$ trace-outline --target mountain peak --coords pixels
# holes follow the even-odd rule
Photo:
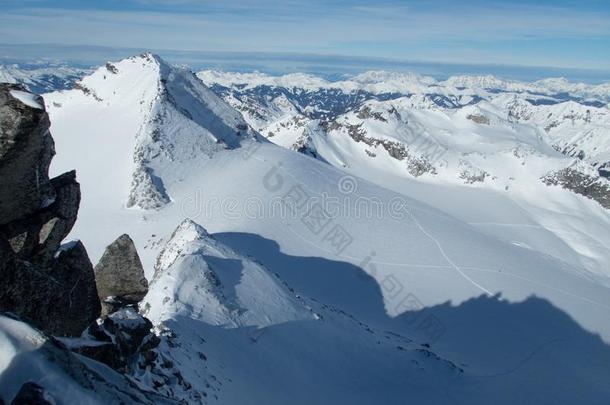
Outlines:
[[[124,117],[119,123],[108,121],[109,127],[103,137],[116,136],[122,145],[114,147],[133,155],[132,181],[125,206],[146,209],[159,209],[172,201],[171,190],[166,189],[166,184],[174,184],[180,181],[182,173],[191,165],[200,164],[222,150],[239,148],[244,140],[251,139],[256,135],[239,113],[229,106],[202,83],[190,70],[171,65],[152,53],[145,53],[116,62],[109,62],[78,82],[73,91],[62,93],[56,93],[47,98],[48,107],[52,109],[62,108],[62,104],[78,104],[83,109],[92,113],[96,122],[100,121],[99,113],[92,112],[101,107],[102,114]]]

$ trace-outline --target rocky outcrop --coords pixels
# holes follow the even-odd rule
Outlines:
[[[0,89],[0,177],[2,184],[0,188],[0,225],[4,224],[33,213],[54,196],[48,177],[48,169],[54,152],[54,144],[49,132],[49,119],[42,105],[42,99],[26,92],[24,88],[15,84],[1,84]],[[30,105],[21,100],[26,96],[34,100]]]
[[[584,196],[595,201],[605,208],[610,210],[610,181],[602,177],[595,177],[581,172],[572,168],[566,168],[559,171],[549,174],[541,179],[546,185],[558,185],[573,192]]]
[[[490,120],[486,116],[478,114],[470,114],[466,116],[466,118],[478,124],[483,124],[488,125],[490,124]]]
[[[157,392],[151,387],[144,387],[141,381],[134,381],[134,378],[112,371],[100,364],[74,353],[74,346],[80,339],[59,340],[14,318],[0,315],[0,341],[4,342],[2,346],[4,358],[8,362],[1,373],[2,399],[8,404],[32,405],[46,403],[35,401],[43,398],[53,404],[179,404],[179,402]]]
[[[49,120],[40,97],[34,95],[15,85],[0,85],[0,310],[13,313],[49,334],[74,336],[79,335],[94,320],[99,316],[101,308],[97,292],[92,264],[83,245],[78,241],[61,246],[61,242],[70,232],[76,220],[80,201],[80,189],[74,170],[50,180],[47,172],[54,152],[54,144],[49,131]]]
[[[152,332],[153,326],[150,320],[140,315],[135,308],[127,306],[105,317],[101,322],[92,324],[83,335],[87,338],[86,342],[94,344],[80,346],[75,351],[106,364],[118,371],[125,372],[133,371],[133,367],[144,369],[156,359],[157,354],[151,351],[160,344],[160,339]]]
[[[79,341],[72,347],[73,351],[105,364],[121,373],[129,375],[131,379],[137,381],[142,387],[146,387],[168,397],[178,398],[184,396],[188,403],[200,403],[203,396],[183,376],[180,370],[167,355],[167,346],[172,347],[174,335],[170,330],[164,329],[158,331],[159,335],[155,334],[151,321],[139,313],[133,304],[123,307],[90,326]]]
[[[55,400],[45,391],[43,387],[33,382],[25,382],[21,387],[19,391],[11,403],[11,405],[52,405],[56,404]]]
[[[14,252],[21,258],[36,258],[40,261],[52,257],[59,247],[62,241],[71,230],[76,220],[80,201],[80,187],[76,180],[76,173],[72,171],[63,174],[51,180],[50,183],[55,196],[52,202],[32,214],[9,223],[2,227],[2,233],[9,242]]]
[[[92,267],[84,247],[79,241],[63,247],[48,268],[35,263],[16,258],[7,245],[0,246],[0,260],[2,264],[0,271],[0,308],[4,311],[12,312],[51,334],[75,336],[79,335],[100,313],[100,306],[94,281]]]
[[[102,300],[108,297],[112,297],[126,303],[136,304],[145,296],[148,291],[148,283],[145,277],[143,267],[135,246],[131,238],[127,235],[123,234],[108,246],[99,262],[94,268],[99,296]]]
[[[171,200],[166,191],[162,181],[159,177],[155,176],[152,169],[148,168],[139,162],[133,174],[131,188],[127,203],[127,207],[138,207],[147,210],[159,209],[168,204]]]
[[[336,121],[331,122],[322,122],[320,126],[326,132],[345,129],[347,133],[354,141],[363,143],[373,148],[381,147],[386,150],[390,157],[397,160],[406,162],[407,170],[412,176],[417,177],[427,173],[437,175],[437,170],[427,157],[423,155],[417,156],[410,151],[407,145],[397,141],[392,141],[385,139],[380,139],[368,136],[363,124],[342,124]],[[369,156],[373,157],[377,156],[374,152],[366,151]],[[364,109],[365,113],[370,115],[370,111]]]
[[[609,162],[599,165],[598,170],[599,175],[607,179],[610,179],[610,162]]]

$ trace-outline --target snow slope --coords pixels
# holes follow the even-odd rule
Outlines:
[[[287,88],[266,86],[281,86],[282,80],[269,78],[263,83],[246,75],[216,74],[201,71],[200,76],[232,105],[242,112],[245,119],[271,141],[281,146],[301,152],[401,193],[412,195],[475,226],[481,230],[512,243],[540,251],[608,278],[610,250],[605,242],[610,236],[610,218],[607,210],[586,196],[544,185],[543,179],[565,169],[580,173],[588,179],[578,186],[587,188],[589,183],[600,184],[610,196],[610,182],[601,177],[610,165],[610,146],[607,135],[610,128],[610,109],[565,100],[576,95],[553,96],[548,90],[545,103],[537,104],[541,85],[505,81],[491,76],[459,76],[440,82],[414,75],[371,72],[352,79],[360,83],[372,84],[385,90],[367,88],[374,93],[362,93],[344,105],[345,99],[357,94],[348,86],[339,93],[323,91],[295,83]],[[582,91],[586,86],[574,85],[561,81],[547,81],[557,86],[563,83],[565,92]],[[329,105],[338,107],[331,116],[320,116],[320,112]],[[395,82],[412,83],[411,90]],[[344,82],[326,83],[328,89]],[[302,102],[313,99],[305,109]],[[383,99],[374,94],[386,94]]]
[[[348,174],[344,170],[275,145],[253,134],[236,136],[244,121],[198,81],[175,81],[206,97],[189,98],[175,97],[175,106],[157,94],[165,65],[168,78],[185,74],[146,54],[114,64],[118,72],[113,76],[100,70],[81,82],[84,89],[50,94],[45,97],[58,152],[52,167],[53,173],[76,167],[84,198],[73,236],[82,239],[95,263],[106,245],[121,233],[128,232],[136,244],[152,286],[145,307],[151,317],[176,333],[176,347],[166,349],[193,382],[220,381],[227,387],[214,391],[219,403],[335,403],[341,400],[351,403],[404,403],[406,397],[422,403],[512,403],[530,400],[540,403],[586,401],[597,404],[609,395],[610,290],[605,277],[591,272],[577,254],[572,260],[560,260],[534,246],[508,241],[421,201],[437,201],[437,206],[467,206],[471,195],[452,184],[428,188],[375,168],[376,181],[388,188]],[[136,150],[159,150],[142,161],[152,169],[170,200],[154,209],[127,208]],[[532,215],[529,207],[503,212],[514,202],[488,189],[465,215],[478,219],[521,214],[515,219],[556,217],[548,205]],[[515,144],[539,145],[535,129],[525,134],[507,129],[494,133],[499,143],[481,144],[496,154]],[[182,111],[205,111],[205,122],[224,122],[211,132],[197,120],[187,120],[199,136],[189,137]],[[171,110],[156,136],[141,136],[155,108]],[[347,170],[366,178],[368,159],[359,166],[345,162]],[[459,122],[466,135],[479,139],[467,129],[476,124],[462,116]],[[213,147],[208,132],[229,146]],[[348,142],[334,144],[348,150],[360,145]],[[590,204],[579,199],[568,201],[576,207]],[[168,157],[163,149],[173,147],[177,152]],[[604,222],[606,213],[590,209]],[[603,222],[599,222],[599,233],[609,231]],[[565,192],[548,188],[544,195]],[[359,151],[352,150],[348,156],[355,159]]]

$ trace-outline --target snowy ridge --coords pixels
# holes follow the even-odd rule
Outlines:
[[[142,304],[147,308],[146,314],[154,321],[158,323],[179,315],[203,321],[209,324],[229,326],[255,326],[260,327],[291,321],[313,319],[312,315],[296,301],[293,295],[260,265],[241,256],[227,247],[219,243],[199,225],[190,220],[185,220],[174,232],[159,256],[149,294]]]

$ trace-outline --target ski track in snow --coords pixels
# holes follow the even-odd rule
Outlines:
[[[404,209],[419,230],[430,240],[435,244],[440,254],[448,264],[447,266],[437,265],[415,264],[392,262],[388,262],[375,260],[375,263],[391,266],[428,268],[449,269],[455,270],[458,274],[475,287],[489,296],[493,296],[493,293],[465,273],[446,253],[441,243],[423,227],[410,210],[418,208],[406,204]],[[463,269],[494,273],[513,278],[546,288],[567,296],[578,299],[603,308],[610,309],[610,306],[589,299],[548,285],[525,277],[510,273],[505,273],[500,270],[476,268],[478,267],[463,266]],[[307,244],[332,255],[333,252],[323,247],[294,230],[289,221],[284,221],[291,233]],[[306,188],[310,192],[314,191],[298,181],[296,176],[285,170],[281,172],[285,174],[302,187]],[[347,255],[341,254],[337,257],[357,262],[363,259]],[[517,224],[481,223],[467,223],[470,225],[508,225],[521,226]],[[447,219],[447,217],[438,214],[424,209],[418,209],[423,212],[440,218]],[[544,227],[537,225],[521,225],[527,227],[546,229]],[[254,156],[253,158],[266,163],[264,159]]]
[[[436,245],[440,253],[451,268],[457,271],[461,276],[475,287],[483,292],[487,295],[492,296],[493,293],[474,280],[462,271],[448,256],[444,250],[441,243],[426,230],[409,210],[410,209],[405,208],[406,212],[413,221],[419,230]],[[284,171],[285,174],[301,186],[311,192],[313,191],[303,184],[293,175],[289,171]],[[325,249],[316,244],[299,234],[296,234],[291,228],[291,232],[297,235],[302,240],[303,240],[309,244],[317,247],[322,250],[326,251]],[[339,257],[355,259],[345,255],[340,255]],[[260,161],[265,161],[257,157],[253,157]],[[331,250],[326,252],[332,254]]]
[[[507,223],[485,222],[468,222],[469,225],[474,226],[496,226],[503,227],[526,228],[537,229],[550,231],[559,234],[571,235],[575,235],[579,236],[579,234],[575,232],[564,229],[531,224],[513,224]],[[610,250],[610,245],[607,245],[597,240],[591,239],[590,242],[602,248]]]
[[[428,232],[424,228],[409,210],[406,210],[409,216],[410,216],[422,233],[435,243],[439,251],[443,257],[450,265],[453,268],[465,279],[473,285],[488,295],[492,297],[493,293],[475,281],[467,275],[448,257],[443,248],[441,243]]]
[[[546,288],[573,298],[576,298],[594,305],[608,309],[610,309],[610,305],[606,305],[589,299],[585,297],[580,296],[561,289],[556,288],[540,282],[515,274],[502,272],[501,270],[488,269],[473,267],[467,266],[469,267],[463,267],[470,270],[482,272],[496,273],[497,274],[509,277],[513,277]]]

